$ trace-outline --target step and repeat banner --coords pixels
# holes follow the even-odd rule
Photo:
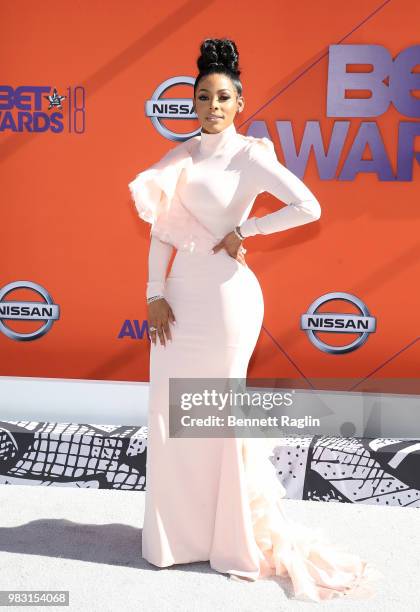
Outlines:
[[[259,279],[265,298],[265,322],[247,374],[251,377],[269,377],[307,388],[332,388],[338,380],[340,390],[419,393],[420,230],[420,4],[414,0],[299,3],[278,0],[244,4],[172,2],[155,5],[141,1],[67,3],[52,11],[49,3],[4,3],[0,95],[1,191],[0,351],[1,375],[148,382],[149,372],[149,342],[145,296],[150,225],[138,217],[127,184],[181,141],[195,135],[200,128],[191,105],[200,42],[207,37],[228,37],[238,45],[245,106],[235,125],[238,133],[272,139],[278,159],[307,184],[323,207],[320,222],[269,235],[246,239],[246,261]],[[251,215],[265,215],[283,204],[265,192],[256,199]]]

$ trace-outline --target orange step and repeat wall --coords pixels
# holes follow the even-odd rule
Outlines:
[[[200,42],[207,37],[231,37],[239,48],[246,107],[235,127],[239,133],[272,138],[279,160],[306,182],[322,205],[321,221],[273,235],[246,239],[247,262],[260,280],[265,300],[264,325],[248,371],[248,376],[301,380],[309,387],[314,379],[348,380],[348,388],[357,391],[367,382],[419,378],[420,354],[418,315],[420,308],[420,121],[420,4],[415,0],[294,2],[273,0],[257,3],[189,2],[95,1],[52,5],[48,3],[3,3],[2,80],[0,85],[1,209],[0,351],[1,375],[132,381],[149,380],[149,346],[145,293],[150,226],[138,217],[127,184],[179,142],[199,130],[191,99]],[[266,192],[258,197],[251,214],[263,215],[283,205]]]

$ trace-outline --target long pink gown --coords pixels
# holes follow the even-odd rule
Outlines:
[[[160,567],[207,560],[212,568],[233,578],[254,580],[276,576],[290,576],[295,598],[317,602],[339,596],[367,599],[375,592],[372,582],[383,574],[355,554],[338,550],[320,531],[296,523],[284,514],[281,501],[286,492],[277,477],[269,456],[273,441],[256,438],[169,438],[169,378],[246,378],[248,364],[258,339],[264,315],[263,295],[257,278],[251,269],[232,258],[224,248],[214,254],[211,249],[239,224],[243,235],[269,234],[318,220],[321,213],[319,203],[303,182],[279,162],[270,139],[240,135],[232,124],[217,134],[203,133],[177,145],[155,164],[137,175],[128,186],[140,217],[152,225],[147,296],[164,294],[174,313],[177,323],[171,325],[172,343],[151,345],[146,498],[141,555],[153,565]],[[265,190],[288,205],[260,218],[248,218],[256,196]],[[168,263],[174,248],[176,253],[170,273],[166,278]]]

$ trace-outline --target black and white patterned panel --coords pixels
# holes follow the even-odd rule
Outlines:
[[[13,484],[71,486],[90,488],[100,488],[132,490],[145,490],[146,473],[147,427],[98,425],[94,424],[52,423],[21,421],[0,422],[0,484]]]
[[[320,501],[420,507],[420,440],[416,439],[349,438],[326,436],[294,437],[276,439],[271,460],[276,470],[278,478],[286,489],[288,498]]]
[[[315,437],[311,443],[303,499],[315,500],[420,507],[420,440],[414,440],[325,437]]]
[[[147,427],[20,421],[0,422],[0,484],[18,484],[56,486],[70,486],[145,491],[146,485]],[[288,498],[349,503],[362,503],[420,507],[420,440],[348,438],[324,436],[275,438],[271,459],[279,479],[286,489]]]
[[[302,499],[307,469],[308,460],[311,442],[314,437],[311,436],[307,437],[286,437],[279,439],[272,439],[274,443],[271,460],[276,470],[277,475],[280,481],[285,488],[289,499]]]

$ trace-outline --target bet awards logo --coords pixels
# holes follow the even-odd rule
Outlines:
[[[326,353],[335,354],[343,354],[348,353],[360,347],[367,341],[369,334],[376,331],[376,321],[375,317],[371,316],[369,311],[365,304],[358,298],[351,294],[343,292],[332,292],[323,295],[317,299],[310,305],[306,314],[301,315],[301,329],[305,331],[309,339],[315,347]],[[317,336],[317,332],[325,332],[339,334],[359,334],[357,338],[352,342],[342,346],[338,346],[325,343]],[[351,305],[359,310],[360,314],[318,311],[324,304],[334,300],[339,300]]]
[[[64,93],[56,87],[52,87],[48,85],[26,85],[14,87],[9,85],[0,85],[0,133],[21,133],[25,132],[36,133],[52,132],[56,134],[66,132],[80,134],[85,133],[86,112],[85,105],[85,88],[81,86],[67,87]]]
[[[49,293],[39,284],[29,281],[16,281],[6,285],[0,289],[0,331],[9,338],[19,341],[28,341],[40,338],[50,330],[54,321],[58,320],[60,315],[60,307],[54,303]],[[5,320],[14,321],[39,321],[44,323],[35,331],[27,333],[15,331],[5,324]],[[37,297],[43,298],[43,301],[26,301],[5,299],[10,293],[20,289],[28,289],[34,291]]]

